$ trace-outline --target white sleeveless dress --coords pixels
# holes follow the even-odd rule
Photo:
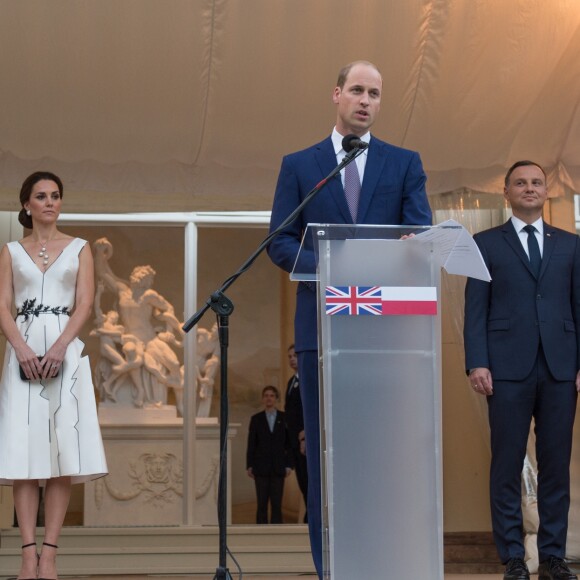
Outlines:
[[[19,374],[19,365],[11,344],[7,343],[0,385],[0,485],[11,485],[14,480],[33,479],[43,480],[63,476],[70,476],[75,484],[107,475],[107,467],[98,419],[91,372],[88,357],[81,355],[85,344],[77,337],[69,345],[58,377],[39,381],[23,381]],[[7,243],[12,262],[14,295],[17,312],[16,323],[25,340],[37,354],[43,355],[59,336],[69,320],[69,314],[74,307],[79,255],[86,241],[75,237],[45,272],[41,271],[19,242]]]

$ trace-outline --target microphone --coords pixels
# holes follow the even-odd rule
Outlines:
[[[342,146],[345,152],[349,153],[351,151],[355,149],[364,149],[368,148],[369,144],[353,134],[351,134],[344,137],[342,141]]]

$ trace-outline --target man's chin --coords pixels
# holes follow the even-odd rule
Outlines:
[[[351,126],[351,132],[357,135],[357,136],[361,136],[368,132],[372,124],[369,119],[363,122],[359,121],[360,122],[353,122]]]

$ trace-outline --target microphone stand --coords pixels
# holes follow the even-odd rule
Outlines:
[[[218,321],[218,332],[220,347],[220,462],[218,492],[219,564],[213,580],[232,580],[227,564],[227,434],[229,423],[227,371],[228,365],[229,317],[234,309],[234,304],[224,293],[240,276],[248,270],[258,257],[282,231],[296,219],[305,207],[325,185],[358,156],[363,153],[364,148],[353,148],[329,175],[319,182],[306,196],[293,212],[272,232],[266,237],[258,247],[234,274],[225,280],[217,291],[213,292],[202,307],[183,324],[182,329],[187,333],[198,323],[208,309],[212,309],[216,313]]]

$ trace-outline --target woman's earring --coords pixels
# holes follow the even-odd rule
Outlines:
[[[30,209],[26,210],[26,215],[29,216],[31,215],[31,211],[29,210]]]

